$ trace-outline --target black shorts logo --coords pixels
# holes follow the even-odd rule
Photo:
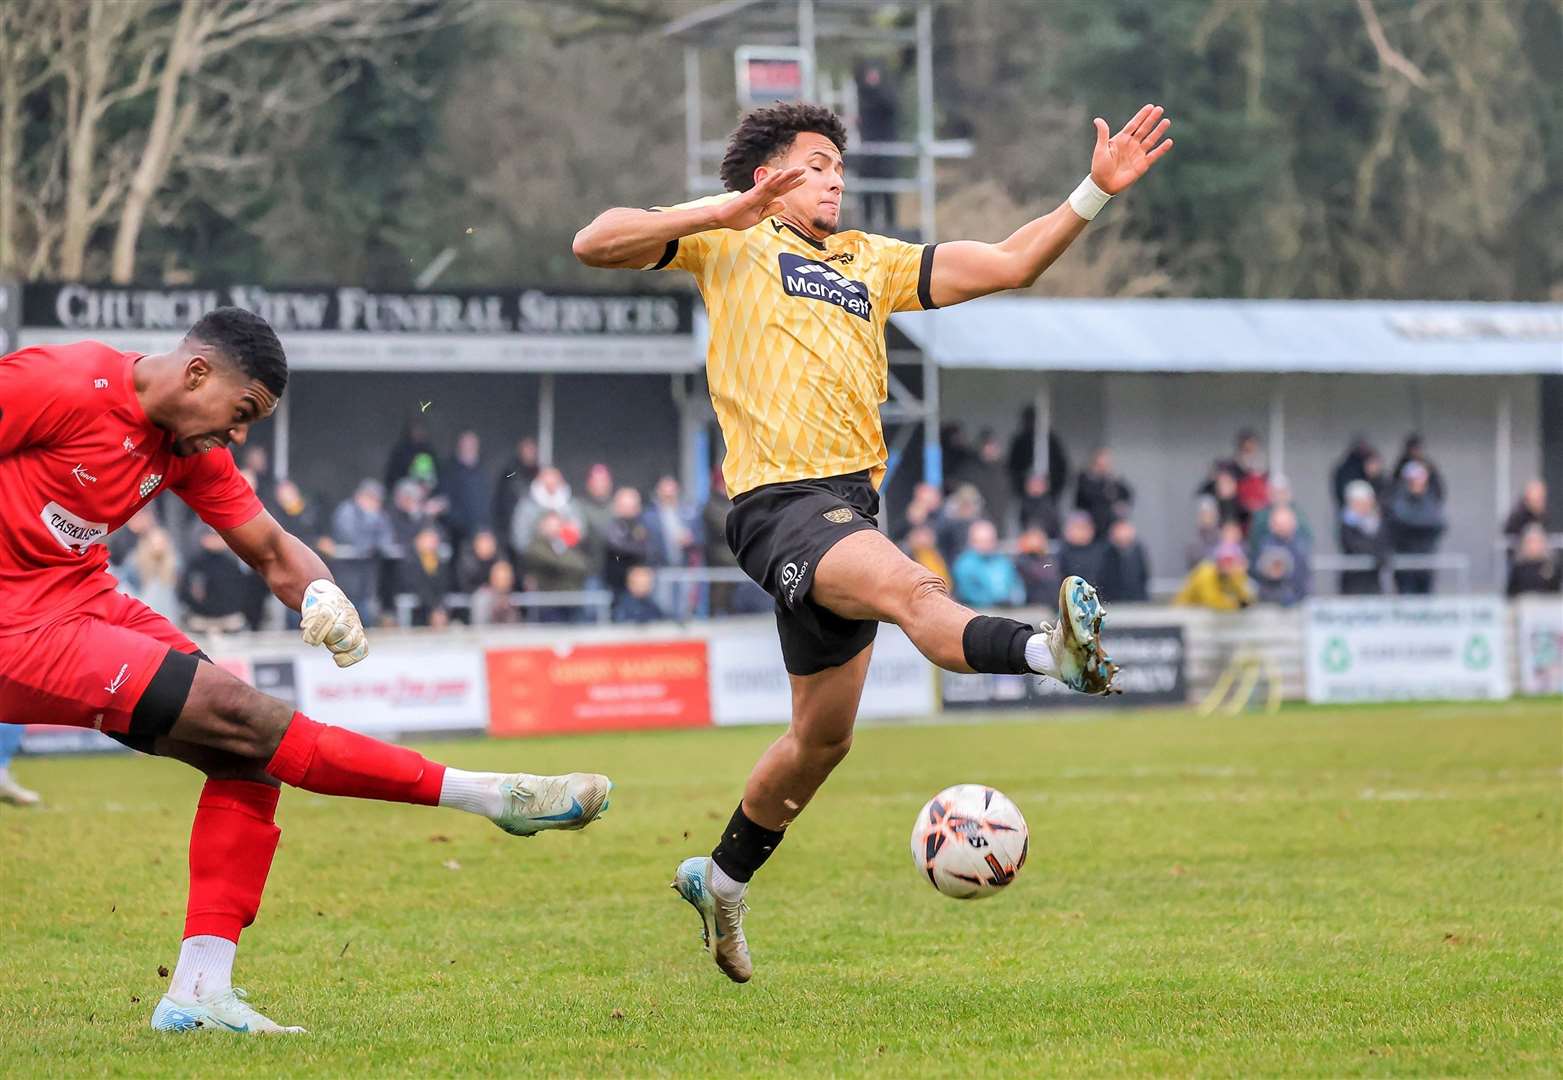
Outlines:
[[[846,507],[840,507],[824,512],[821,516],[829,522],[839,525],[849,523],[853,518],[853,511]]]
[[[867,284],[845,277],[823,262],[806,259],[796,254],[783,252],[778,255],[780,273],[784,291],[790,296],[812,299],[833,304],[862,319],[869,320],[872,314],[872,305]]]

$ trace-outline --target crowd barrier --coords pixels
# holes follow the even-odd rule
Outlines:
[[[896,626],[881,627],[860,711],[870,721],[914,720],[969,710],[1014,709],[1034,712],[1191,704],[1235,710],[1287,700],[1330,702],[1454,699],[1495,700],[1521,694],[1563,694],[1563,601],[1542,597],[1435,596],[1320,598],[1293,609],[1259,607],[1236,613],[1146,605],[1115,605],[1105,635],[1123,668],[1123,695],[1106,699],[1081,697],[1050,681],[1016,676],[953,675],[934,670]],[[211,639],[201,643],[222,667],[318,719],[387,737],[463,732],[518,736],[786,722],[792,699],[771,617],[647,626],[531,625],[441,631],[373,631],[368,661],[340,670],[324,650],[305,648],[293,634],[273,633]],[[117,748],[95,731],[33,726],[22,744],[26,753]],[[1038,610],[1012,613],[1033,621],[1048,614]]]

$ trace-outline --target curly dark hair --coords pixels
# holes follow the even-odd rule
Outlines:
[[[753,174],[756,168],[769,163],[788,151],[800,132],[813,132],[829,138],[843,154],[847,147],[847,133],[844,122],[831,110],[821,105],[779,102],[773,105],[756,108],[745,115],[729,139],[720,169],[720,177],[728,191],[749,191],[754,185]]]
[[[280,398],[287,384],[288,368],[284,350],[274,330],[264,318],[246,309],[230,306],[214,309],[204,314],[188,332],[187,337],[215,347],[223,353],[225,358],[251,378],[259,380],[272,394]]]

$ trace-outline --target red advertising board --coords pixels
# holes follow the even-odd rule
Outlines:
[[[613,644],[583,644],[572,647],[496,649],[487,652],[490,705],[490,734],[505,736],[569,732],[708,726],[711,722],[707,650],[704,640]]]

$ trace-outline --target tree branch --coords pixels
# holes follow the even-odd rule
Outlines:
[[[1369,38],[1377,54],[1381,65],[1399,73],[1420,90],[1429,89],[1429,80],[1419,67],[1391,45],[1385,34],[1371,0],[1357,0],[1357,5],[1362,15]]]

